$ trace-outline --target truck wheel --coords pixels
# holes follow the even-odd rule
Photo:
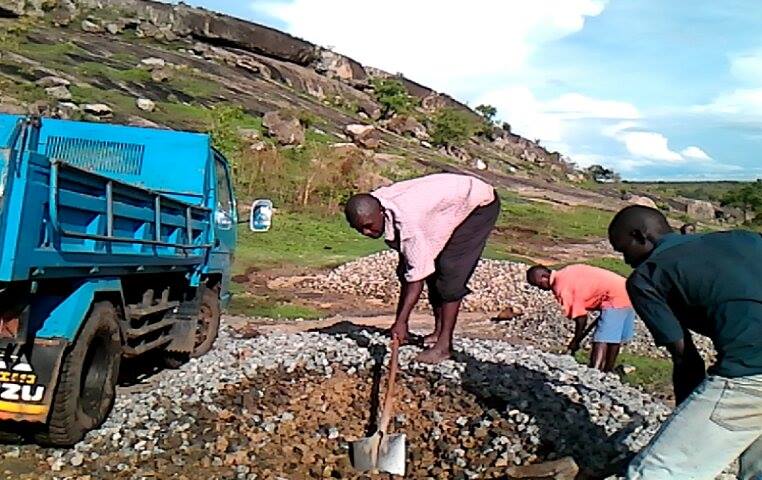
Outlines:
[[[116,385],[121,358],[121,341],[116,309],[110,302],[105,301],[94,304],[86,321],[73,347],[64,356],[57,386],[51,406],[49,420],[45,430],[35,436],[35,440],[42,445],[60,447],[69,447],[82,440],[85,434],[103,423],[113,407],[116,391]]]
[[[220,323],[221,311],[219,295],[219,290],[215,288],[204,289],[197,326],[194,348],[191,354],[193,358],[199,357],[210,351],[218,335]]]

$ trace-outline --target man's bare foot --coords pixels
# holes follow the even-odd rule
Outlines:
[[[422,363],[436,364],[451,358],[451,352],[447,351],[441,351],[435,348],[432,348],[425,350],[416,356],[415,361]]]
[[[423,338],[423,345],[426,347],[430,347],[434,346],[437,342],[439,337],[439,334],[435,332],[424,337]]]

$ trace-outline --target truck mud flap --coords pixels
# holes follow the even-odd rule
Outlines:
[[[68,342],[61,339],[36,339],[31,350],[26,346],[22,347],[12,343],[0,344],[0,420],[9,420],[45,423],[58,379],[61,361]]]

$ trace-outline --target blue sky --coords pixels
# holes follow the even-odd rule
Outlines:
[[[355,58],[362,63],[405,75],[471,104],[490,103],[498,108],[500,117],[511,124],[515,132],[537,140],[582,165],[597,163],[612,167],[629,179],[748,179],[762,177],[762,10],[758,0],[636,0],[471,0],[467,2],[452,0],[260,0],[254,1],[194,0],[187,2],[273,26]]]

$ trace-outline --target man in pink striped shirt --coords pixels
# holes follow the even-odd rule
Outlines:
[[[424,339],[424,343],[432,346],[417,357],[420,362],[437,363],[450,357],[452,353],[452,337],[462,299],[471,291],[466,286],[473,273],[500,212],[499,198],[492,186],[472,176],[442,173],[430,175],[397,183],[370,193],[354,195],[347,203],[345,213],[349,224],[362,234],[374,238],[384,237],[387,244],[400,253],[400,261],[397,272],[402,287],[395,322],[391,330],[392,335],[404,342],[409,334],[407,321],[421,294],[425,282],[429,291],[429,300],[434,312],[436,330]]]

